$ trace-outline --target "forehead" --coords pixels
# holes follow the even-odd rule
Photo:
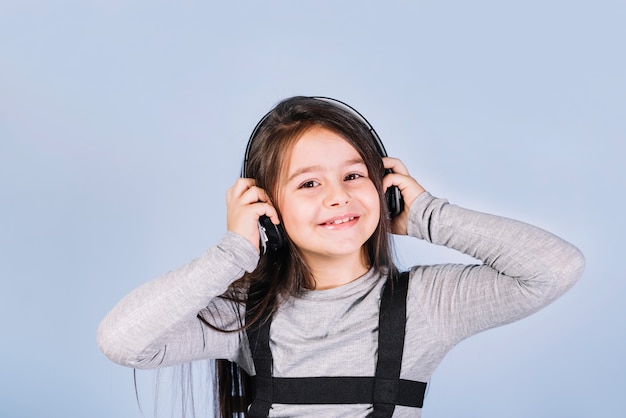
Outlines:
[[[292,146],[288,154],[286,165],[287,171],[290,172],[303,166],[312,165],[325,165],[347,161],[362,160],[359,153],[356,148],[341,135],[329,129],[322,127],[313,127],[302,134]]]

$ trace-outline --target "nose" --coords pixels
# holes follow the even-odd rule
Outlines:
[[[350,202],[351,196],[344,183],[345,182],[333,182],[327,183],[326,192],[324,199],[324,204],[329,207],[335,207],[344,205]]]

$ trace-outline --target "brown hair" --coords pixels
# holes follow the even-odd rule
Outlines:
[[[387,205],[382,184],[384,172],[381,155],[369,126],[355,113],[344,107],[324,99],[298,96],[283,100],[265,116],[255,130],[249,144],[244,170],[247,176],[256,179],[256,185],[266,190],[271,201],[275,203],[278,192],[279,179],[282,174],[287,156],[298,139],[311,128],[322,127],[330,130],[341,136],[356,149],[365,162],[370,177],[379,193],[381,214],[387,213]],[[266,309],[273,313],[281,302],[290,297],[297,296],[307,289],[313,289],[315,285],[311,272],[302,257],[298,249],[287,237],[286,244],[277,250],[269,250],[262,255],[255,270],[232,283],[229,289],[222,297],[241,303],[246,303],[248,289],[253,284],[261,284],[266,292],[256,306],[249,307],[249,321],[236,331],[241,331],[256,321]],[[216,372],[218,380],[221,416],[231,418],[245,412],[250,401],[249,396],[250,389],[247,375],[233,363],[218,359]],[[388,216],[380,216],[378,226],[365,245],[367,260],[370,266],[380,273],[394,270],[390,223]],[[280,206],[276,208],[280,217]]]

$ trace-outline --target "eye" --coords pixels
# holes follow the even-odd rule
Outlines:
[[[319,182],[318,182],[314,180],[310,180],[303,183],[299,186],[300,189],[311,188],[315,187],[319,185]]]
[[[366,177],[358,173],[350,173],[352,174],[348,174],[344,179],[345,181],[354,180],[361,178],[362,178]]]

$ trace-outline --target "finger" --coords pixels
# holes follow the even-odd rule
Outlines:
[[[232,198],[239,197],[246,191],[251,187],[255,186],[255,180],[250,178],[238,178],[233,185],[228,189],[227,193],[228,197]]]
[[[382,158],[385,169],[391,169],[395,173],[403,174],[405,175],[409,175],[409,171],[400,159],[389,157],[384,157]]]
[[[406,187],[406,186],[412,179],[411,177],[406,175],[393,172],[384,176],[382,180],[383,189],[386,190],[390,187],[397,186],[401,190]]]
[[[254,179],[238,178],[232,186],[227,190],[226,195],[226,203],[231,202],[236,200],[240,198],[249,188],[254,186],[255,182]]]
[[[408,175],[395,173],[391,173],[384,176],[382,183],[385,191],[392,186],[397,186],[399,189],[405,201],[405,208],[410,207],[412,203],[419,195],[426,190],[412,177]]]
[[[272,203],[266,191],[259,187],[250,184],[254,182],[243,182],[235,186],[235,190],[243,190],[243,193],[239,197],[231,196],[230,205],[233,206],[238,206],[247,211],[246,207],[250,207],[253,215],[257,217],[264,215],[268,216],[274,224],[279,224],[280,222],[277,212]],[[244,190],[242,186],[252,186]]]
[[[258,218],[262,216],[268,216],[272,222],[276,225],[280,224],[280,220],[277,211],[271,203],[260,203],[262,202],[251,205],[252,210],[254,211],[254,215]]]
[[[269,198],[265,190],[255,186],[253,186],[248,189],[239,197],[239,201],[243,204],[251,204],[259,202],[269,202]]]

